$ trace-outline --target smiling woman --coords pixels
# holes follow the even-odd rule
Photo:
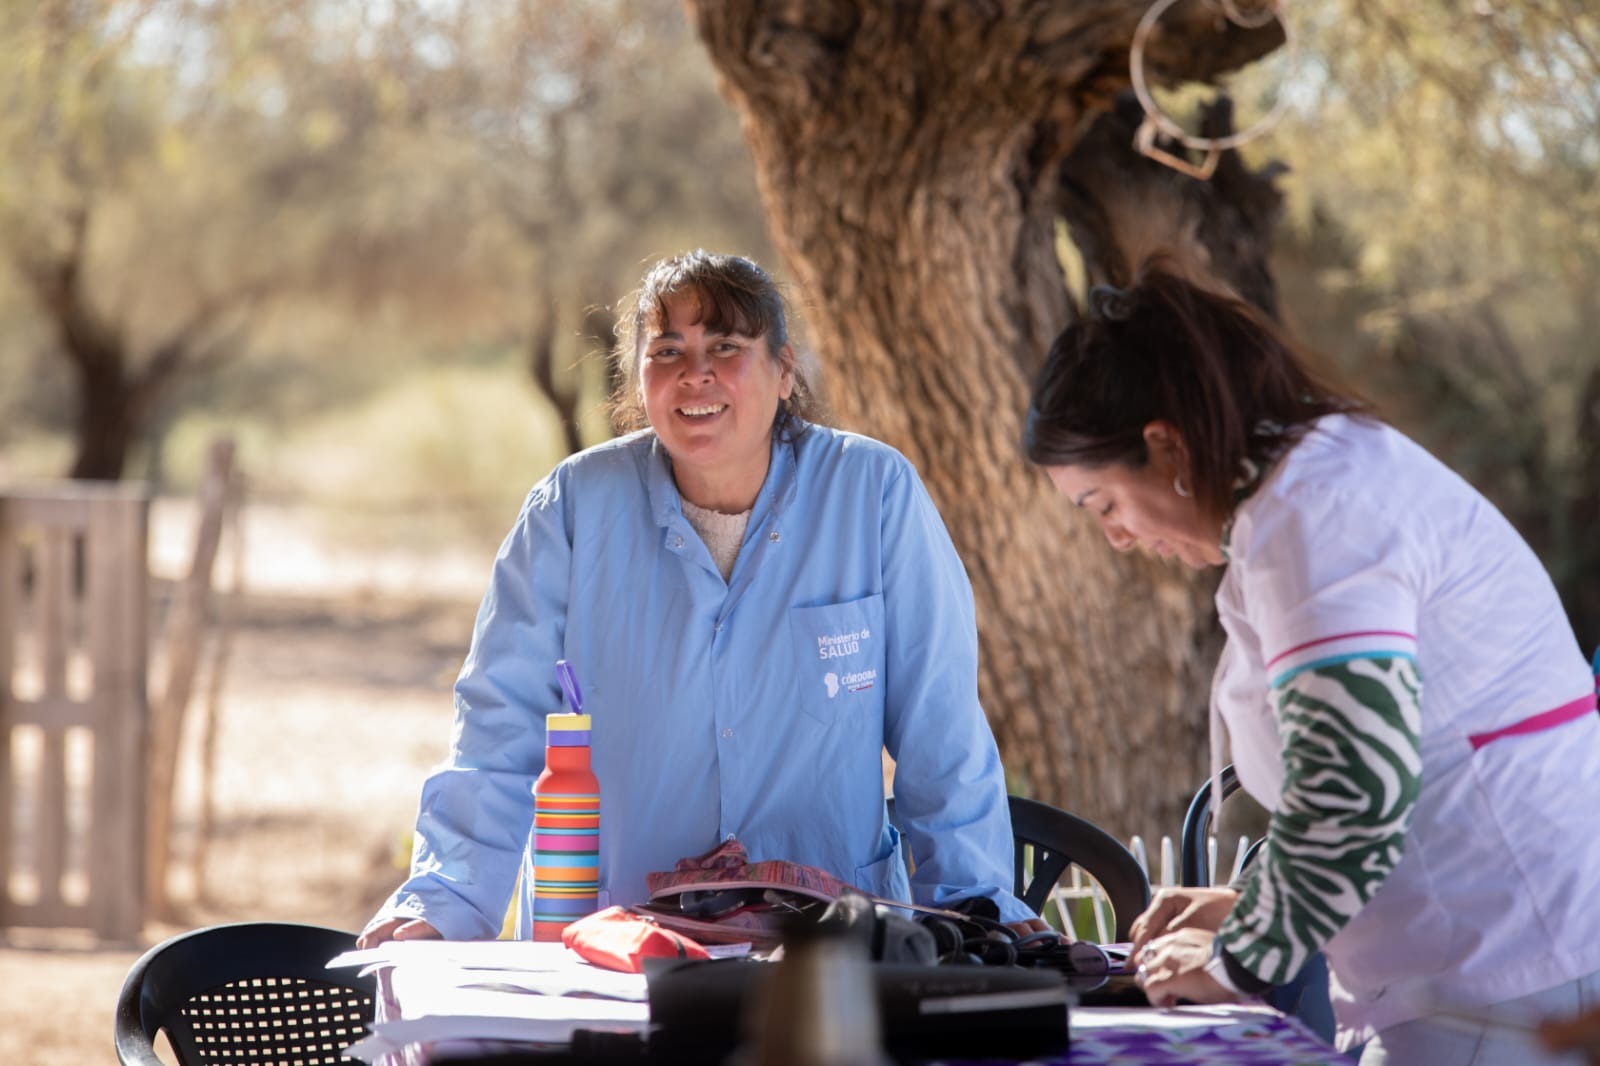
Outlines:
[[[726,321],[717,304],[693,290],[665,292],[647,320],[635,327],[645,341],[638,375],[647,418],[674,461],[674,476],[683,497],[700,507],[736,514],[751,507],[766,473],[771,432],[780,404],[793,394],[796,375],[794,353],[787,341],[770,339],[757,323]]]
[[[457,718],[449,761],[423,785],[411,875],[374,919],[363,939],[485,936],[497,930],[521,871],[518,933],[528,935],[540,879],[529,844],[533,782],[542,767],[546,714],[561,708],[554,663],[565,658],[582,676],[601,806],[598,870],[601,906],[644,902],[648,875],[738,838],[752,861],[785,860],[814,866],[873,895],[941,906],[981,897],[1006,921],[1031,930],[1038,920],[1012,892],[1012,844],[1002,768],[977,696],[977,641],[971,589],[942,522],[910,462],[880,442],[811,423],[810,395],[789,343],[782,297],[764,270],[746,259],[696,252],[657,263],[626,306],[620,332],[618,418],[637,432],[572,456],[534,487],[497,560],[456,691]],[[881,768],[884,749],[896,760],[896,813],[921,861],[909,880],[898,830],[888,824]]]

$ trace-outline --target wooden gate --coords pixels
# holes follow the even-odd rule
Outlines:
[[[149,501],[144,490],[116,484],[83,483],[42,491],[0,491],[0,927],[80,927],[112,940],[133,942],[138,936],[144,908],[144,848],[147,708],[146,679],[148,588],[147,532]]]

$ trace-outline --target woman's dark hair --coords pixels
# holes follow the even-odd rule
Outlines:
[[[666,320],[668,299],[692,293],[700,300],[701,324],[711,330],[764,339],[772,358],[788,367],[794,378],[790,396],[780,404],[774,426],[774,433],[792,433],[802,421],[817,421],[822,413],[797,359],[784,363],[783,348],[789,341],[786,299],[763,268],[746,258],[697,250],[658,261],[645,275],[638,289],[621,302],[613,358],[619,372],[610,405],[613,427],[620,433],[648,426],[639,390],[641,355],[650,335]]]
[[[1090,313],[1055,339],[1034,385],[1023,437],[1024,452],[1033,463],[1097,468],[1117,464],[1139,469],[1149,460],[1143,429],[1157,419],[1175,426],[1187,449],[1193,495],[1206,512],[1225,517],[1233,511],[1235,486],[1249,471],[1264,471],[1326,414],[1368,412],[1366,402],[1326,385],[1309,370],[1293,346],[1264,314],[1240,299],[1206,289],[1181,277],[1167,260],[1157,256],[1141,266],[1134,284],[1124,291],[1102,285],[1090,294]]]

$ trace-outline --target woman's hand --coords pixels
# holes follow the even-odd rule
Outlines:
[[[1057,932],[1046,922],[1039,917],[1022,921],[1006,923],[1007,927],[1020,938],[1028,936],[1034,933],[1051,932]],[[1064,941],[1070,941],[1072,937],[1058,932],[1057,935]]]
[[[1137,959],[1140,951],[1153,940],[1182,929],[1193,929],[1215,933],[1237,900],[1238,893],[1230,888],[1189,888],[1169,887],[1160,889],[1155,895],[1149,907],[1132,923],[1130,930],[1132,937],[1130,957]]]
[[[1173,1006],[1180,1000],[1206,1004],[1232,1002],[1238,998],[1204,970],[1213,955],[1214,932],[1191,927],[1171,933],[1151,941],[1142,951],[1134,956],[1138,962],[1136,978],[1152,1004],[1159,1007]]]
[[[371,925],[361,933],[357,940],[357,948],[364,949],[376,946],[381,943],[390,940],[442,939],[441,934],[430,924],[420,919],[410,919],[397,917],[384,920]]]

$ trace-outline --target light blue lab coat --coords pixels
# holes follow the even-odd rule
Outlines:
[[[891,447],[858,435],[810,425],[791,440],[775,435],[770,466],[728,582],[683,514],[668,455],[648,430],[574,454],[534,487],[498,555],[455,693],[456,720],[449,757],[424,784],[411,875],[379,914],[422,917],[448,938],[483,937],[499,930],[521,864],[530,863],[531,788],[543,764],[544,715],[564,709],[554,665],[562,657],[574,664],[592,720],[593,767],[601,786],[600,904],[645,901],[646,876],[737,836],[753,861],[784,859],[820,867],[874,895],[935,905],[978,894],[995,900],[1007,922],[1033,916],[1010,891],[1012,842],[1001,763],[977,696],[977,642],[970,584],[941,520],[912,465]],[[905,826],[917,863],[909,887],[899,832],[886,821],[881,751],[896,758],[896,821]],[[532,928],[526,889],[519,927]]]

